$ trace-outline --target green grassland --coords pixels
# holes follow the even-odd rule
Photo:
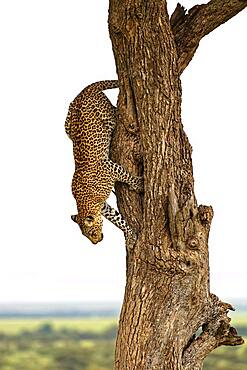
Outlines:
[[[56,318],[34,319],[0,319],[0,370],[113,370],[114,348],[117,325],[117,318],[93,318]],[[205,361],[204,370],[247,370],[247,344],[236,347],[222,347],[212,352]],[[240,334],[247,337],[247,313],[241,313],[237,314],[232,313],[232,325],[237,327]]]
[[[37,319],[38,318],[8,319],[0,319],[0,333],[15,335],[20,334],[23,330],[28,331],[32,331],[36,330],[46,323],[50,322],[55,330],[59,331],[60,330],[68,328],[80,331],[89,331],[95,333],[99,333],[104,331],[110,327],[117,324],[117,318],[113,317],[108,317],[104,318],[100,317],[90,317],[88,318],[53,318],[49,319],[45,318]]]

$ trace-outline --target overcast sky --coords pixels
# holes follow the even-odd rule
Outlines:
[[[107,26],[108,0],[35,0],[1,2],[0,15],[1,48],[0,71],[1,130],[0,141],[1,174],[0,293],[0,302],[99,301],[118,301],[122,300],[125,281],[125,253],[122,233],[105,220],[103,242],[94,247],[80,232],[79,228],[70,220],[70,215],[76,213],[76,207],[70,187],[74,167],[71,142],[64,133],[64,123],[69,103],[87,84],[99,80],[116,78],[114,61]],[[210,239],[211,291],[222,297],[247,297],[246,289],[247,283],[246,260],[247,255],[246,228],[247,190],[246,169],[247,146],[246,141],[246,95],[247,77],[246,73],[247,53],[246,43],[247,15],[246,10],[204,38],[190,65],[182,75],[183,93],[183,124],[192,144],[196,193],[199,204],[212,205],[215,212]],[[183,5],[189,7],[199,2],[183,0]],[[170,10],[175,7],[176,1],[169,1]],[[116,101],[117,90],[109,95]]]

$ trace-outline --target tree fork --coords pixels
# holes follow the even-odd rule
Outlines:
[[[113,139],[111,151],[113,159],[126,166],[130,172],[140,175],[143,171],[145,192],[141,195],[129,190],[123,185],[119,184],[116,189],[119,209],[129,223],[138,233],[138,239],[134,247],[127,250],[127,281],[116,346],[115,370],[162,370],[201,369],[203,360],[211,350],[223,344],[230,345],[242,344],[243,340],[231,326],[227,314],[231,306],[222,302],[209,292],[208,238],[213,212],[212,207],[202,206],[198,207],[194,193],[194,185],[191,155],[192,150],[181,121],[181,94],[180,73],[189,62],[195,51],[184,45],[179,52],[177,35],[181,38],[184,22],[179,19],[178,12],[169,20],[165,1],[110,0],[109,17],[109,27],[120,85],[120,92],[118,102],[118,125]],[[195,335],[201,327],[201,335]],[[209,3],[220,3],[215,0]]]

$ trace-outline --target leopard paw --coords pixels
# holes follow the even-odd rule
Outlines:
[[[127,249],[133,249],[134,246],[137,240],[137,235],[133,230],[129,230],[129,231],[125,233],[126,245]]]

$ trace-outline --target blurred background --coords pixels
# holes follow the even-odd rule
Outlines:
[[[124,242],[122,233],[105,220],[103,242],[93,247],[69,218],[77,211],[70,187],[74,167],[71,142],[64,133],[64,122],[69,104],[82,88],[94,81],[116,78],[115,65],[108,33],[108,0],[93,0],[86,2],[79,0],[12,1],[0,4],[1,60],[0,76],[1,122],[0,151],[1,165],[0,200],[1,204],[0,269],[0,370],[107,370],[112,369],[115,332],[125,284],[125,257]],[[202,40],[194,58],[182,75],[183,93],[183,124],[192,144],[196,193],[199,204],[212,205],[215,213],[210,236],[211,291],[227,302],[233,303],[238,311],[231,316],[241,335],[247,336],[247,285],[245,221],[247,203],[245,193],[247,186],[246,173],[246,91],[247,79],[245,71],[247,59],[246,42],[246,25],[247,13],[245,10]],[[206,360],[205,369],[246,369],[247,351],[245,345],[237,348],[222,348],[216,351]],[[188,8],[203,1],[185,1],[181,4]],[[106,93],[116,104],[117,90]],[[167,2],[171,14],[177,3],[171,0]],[[115,206],[115,198],[111,195],[110,203]]]

